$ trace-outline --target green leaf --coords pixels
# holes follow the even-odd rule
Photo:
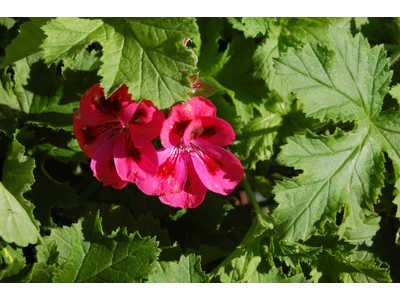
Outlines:
[[[389,92],[390,95],[397,100],[397,101],[400,105],[400,84],[395,85],[397,86],[392,86]]]
[[[52,243],[56,243],[59,254],[58,261],[59,266],[54,277],[54,282],[140,282],[143,278],[147,278],[152,272],[154,268],[153,263],[157,258],[160,252],[157,246],[155,239],[145,238],[141,238],[138,233],[127,235],[126,229],[117,231],[108,237],[103,234],[101,223],[101,219],[98,215],[90,215],[86,217],[70,227],[52,229],[50,236],[44,238],[46,245],[38,246],[40,252],[46,258],[46,253],[50,253],[42,248],[44,247],[51,247]]]
[[[200,71],[200,76],[211,76],[219,72],[225,63],[228,55],[228,51],[222,52],[219,51],[219,46],[218,42],[221,38],[221,32],[224,27],[224,23],[223,19],[219,18],[197,18],[197,25],[198,23],[201,38],[201,42],[200,53],[198,52],[199,60],[197,65]]]
[[[275,266],[274,259],[278,259],[280,261],[284,263],[289,267],[296,271],[296,273],[302,270],[300,263],[310,263],[318,258],[318,254],[322,251],[322,247],[314,247],[298,243],[294,243],[288,242],[284,240],[280,240],[274,236],[270,236],[264,238],[261,243],[262,244],[261,251],[263,256],[267,258],[271,266]]]
[[[312,269],[310,273],[312,279],[316,282],[372,282],[390,282],[391,280],[388,274],[388,268],[382,268],[379,260],[371,260],[368,256],[355,258],[354,253],[357,249],[355,245],[350,244],[349,241],[340,240],[337,234],[337,225],[330,224],[323,235],[319,234],[314,235],[307,243],[312,246],[317,246],[323,248],[323,252],[318,254],[318,259],[313,260],[310,264]],[[366,249],[366,245],[362,245],[362,249]]]
[[[286,83],[276,74],[274,66],[274,60],[287,51],[288,47],[299,47],[308,41],[313,42],[317,41],[321,42],[325,42],[328,29],[329,21],[327,18],[281,18],[277,24],[271,24],[268,34],[257,47],[253,57],[255,65],[255,73],[256,77],[264,79],[270,89],[278,92],[283,99],[287,99],[290,97],[288,88]]]
[[[73,58],[69,57],[63,60],[64,68],[63,67],[63,71],[64,73],[66,69],[69,69],[73,71],[92,71],[98,69],[101,64],[100,58],[101,54],[101,52],[99,51],[93,50],[90,52],[86,51],[82,51],[75,55]]]
[[[56,271],[56,267],[54,266],[49,266],[44,263],[35,263],[29,273],[22,281],[23,282],[36,283],[53,283],[54,281],[54,276]]]
[[[57,66],[48,67],[35,55],[17,61],[13,69],[15,73],[13,82],[10,75],[5,74],[0,85],[0,119],[4,119],[5,124],[16,118],[20,119],[20,123],[25,122],[50,128],[64,129],[69,131],[73,130],[72,114],[79,106],[79,100],[85,91],[99,81],[94,70],[89,71],[96,63],[91,55],[79,57],[66,65],[71,67],[64,71],[63,77],[58,75]],[[76,70],[79,68],[88,68],[89,70]],[[5,130],[9,136],[11,130]],[[80,149],[78,145],[75,146]]]
[[[42,57],[43,51],[40,46],[45,36],[41,26],[52,18],[31,18],[31,21],[23,23],[20,27],[20,32],[18,36],[13,40],[11,44],[7,46],[5,59],[0,65],[0,69],[6,66],[14,63],[22,59],[27,58],[34,56]]]
[[[198,250],[196,250],[192,251],[197,255],[201,255],[202,266],[206,267],[211,263],[229,255],[230,253],[226,251],[222,250],[218,247],[211,247],[207,245],[200,245]]]
[[[32,222],[28,214],[14,196],[5,188],[0,181],[1,194],[0,192],[0,237],[5,241],[9,243],[15,243],[21,247],[25,247],[29,244],[36,244],[39,234],[38,230]]]
[[[327,41],[327,36],[326,36],[328,28],[331,22],[330,22],[329,18],[322,17],[314,18],[301,17],[297,18],[285,18],[281,19],[281,24],[283,24],[286,32],[284,34],[287,39],[291,38],[303,42],[303,43],[307,41],[312,42],[316,41],[323,44]]]
[[[334,135],[329,137],[317,136],[308,131],[305,137],[297,136],[289,139],[289,143],[282,148],[281,157],[289,165],[306,171],[296,178],[278,183],[274,189],[276,196],[275,200],[280,204],[273,214],[280,236],[293,241],[299,239],[305,240],[320,226],[328,219],[334,220],[336,214],[349,199],[366,199],[373,202],[377,195],[376,188],[381,185],[381,178],[369,175],[377,165],[383,163],[383,155],[379,153],[374,141],[359,133],[346,134],[337,129]]]
[[[265,81],[254,77],[254,64],[252,57],[256,48],[254,40],[247,40],[241,35],[237,34],[232,37],[232,42],[228,50],[228,58],[222,69],[218,73],[217,75],[213,76],[220,86],[229,92],[232,92],[232,99],[237,111],[238,116],[240,116],[244,123],[248,123],[254,116],[253,109],[263,105],[263,99],[267,99],[269,90],[266,86]],[[202,59],[200,55],[199,60]]]
[[[277,131],[281,124],[282,120],[281,115],[272,113],[266,111],[262,117],[257,117],[252,120],[241,129],[240,134],[237,135],[234,143],[229,148],[240,160],[244,168],[256,169],[256,162],[269,160],[273,153],[273,141],[277,134]]]
[[[23,204],[24,202],[23,195],[26,191],[30,190],[30,187],[35,181],[33,174],[33,170],[35,167],[35,161],[34,159],[24,155],[25,151],[24,147],[15,139],[14,139],[10,146],[4,163],[2,173],[3,171],[3,183],[6,188]]]
[[[254,218],[252,226],[239,246],[217,267],[211,272],[212,277],[210,282],[246,282],[252,277],[261,261],[260,245],[261,237],[267,230],[272,229],[272,223],[264,216],[256,215],[258,216]]]
[[[21,261],[24,260],[24,256],[21,248],[13,247],[10,245],[6,243],[0,241],[0,257],[3,259],[0,259],[0,266],[3,264],[7,264],[7,265],[11,264],[15,261],[17,260]]]
[[[346,262],[340,261],[332,255],[325,253],[319,256],[318,260],[312,263],[312,270],[310,273],[312,279],[316,282],[339,282],[337,281],[348,283],[369,283],[378,282],[383,283],[391,282],[391,280],[387,269],[380,268],[375,261],[353,262]]]
[[[115,206],[113,205],[111,206],[104,203],[100,206],[100,215],[102,219],[102,224],[103,232],[108,235],[113,234],[111,233],[118,230],[121,228],[126,228],[128,234],[134,233],[137,229],[137,222],[133,218],[131,214],[127,209],[120,205]]]
[[[44,49],[44,58],[46,63],[50,64],[54,62],[58,62],[62,59],[70,57],[80,52],[93,42],[105,39],[106,32],[102,20],[98,19],[91,20],[79,18],[67,18],[59,18],[52,20],[42,27],[42,29],[47,36],[41,45],[41,48]]]
[[[10,243],[14,242],[18,245],[24,247],[30,243],[35,244],[38,238],[39,234],[35,219],[33,215],[34,206],[28,201],[24,199],[23,194],[30,189],[31,185],[34,183],[33,170],[35,167],[35,161],[31,158],[24,156],[24,147],[15,140],[10,145],[3,167],[3,172],[1,188],[2,189],[0,211],[2,221],[1,222],[0,236],[6,241]]]
[[[36,181],[32,187],[32,201],[35,205],[35,217],[40,220],[43,226],[55,226],[51,214],[53,208],[56,207],[66,209],[78,205],[78,201],[79,197],[76,194],[76,189],[72,188],[69,182],[59,182],[53,179],[46,170],[43,161],[39,168],[34,171]]]
[[[26,265],[25,259],[21,260],[16,260],[11,264],[0,270],[0,283],[16,283],[21,282],[24,278],[29,272],[29,267],[30,266]]]
[[[128,85],[132,98],[138,100],[151,99],[155,105],[161,109],[166,108],[177,102],[184,101],[187,93],[191,91],[186,77],[195,70],[194,59],[182,42],[185,38],[196,36],[198,29],[193,18],[114,18],[94,19],[90,20],[77,18],[57,18],[42,28],[48,36],[41,47],[45,50],[45,58],[47,63],[56,62],[61,59],[73,56],[81,51],[92,42],[99,42],[103,48],[102,64],[98,74],[103,77],[101,84],[105,91],[107,97],[124,84]]]
[[[102,224],[104,232],[110,234],[114,231],[118,230],[120,226],[122,228],[127,228],[127,233],[133,233],[136,231],[138,231],[141,237],[155,237],[160,244],[159,245],[160,248],[167,247],[171,246],[171,242],[169,238],[168,233],[166,229],[161,230],[159,220],[154,218],[151,212],[146,213],[145,215],[141,215],[137,220],[134,220],[132,216],[128,210],[122,206],[115,206],[109,207],[108,205],[102,204],[100,207],[100,214],[102,218]]]
[[[265,36],[266,31],[269,27],[272,22],[276,21],[276,18],[264,17],[248,17],[238,18],[228,17],[229,22],[233,25],[233,28],[237,29],[244,32],[245,37],[255,37],[260,33]]]
[[[7,17],[0,17],[0,24],[4,26],[9,30],[12,28],[17,21],[13,18]]]
[[[172,262],[170,263],[168,268],[163,273],[159,274],[150,275],[148,282],[151,283],[204,283],[208,282],[209,278],[208,277],[201,268],[201,258],[192,253],[186,256],[182,255],[178,263]]]
[[[151,212],[148,212],[146,215],[142,215],[138,218],[136,226],[135,230],[136,229],[140,234],[140,236],[145,237],[155,237],[158,242],[159,240],[159,246],[162,247],[167,247],[171,246],[171,242],[169,238],[168,233],[166,229],[161,229],[159,220],[154,218]]]
[[[399,148],[397,144],[399,125],[399,114],[391,110],[379,114],[391,75],[382,47],[369,48],[368,43],[358,34],[354,39],[344,30],[330,28],[329,34],[333,50],[307,44],[303,50],[290,50],[276,65],[283,78],[290,78],[290,85],[304,104],[304,110],[310,115],[325,120],[329,118],[336,120],[343,118],[347,120],[356,120],[356,127],[350,134],[337,130],[333,136],[317,136],[309,133],[304,137],[294,137],[289,139],[288,145],[284,146],[281,153],[281,160],[297,169],[301,169],[305,172],[294,179],[286,180],[278,184],[274,190],[276,201],[280,204],[273,214],[277,223],[280,236],[291,240],[306,239],[328,219],[334,221],[336,214],[346,202],[347,210],[341,231],[377,231],[372,228],[362,229],[365,223],[365,209],[373,210],[372,206],[376,201],[379,188],[383,186],[384,158],[382,151],[386,151],[395,163],[400,163]],[[342,77],[348,79],[347,83],[339,84]]]
[[[288,98],[289,92],[286,82],[283,81],[280,76],[277,76],[276,71],[273,66],[274,62],[273,58],[278,58],[283,51],[286,50],[286,45],[281,39],[282,29],[282,25],[272,25],[271,31],[268,35],[268,38],[264,38],[260,44],[257,47],[254,53],[253,58],[255,64],[255,68],[254,73],[256,77],[264,80],[269,88],[276,91],[284,98]]]
[[[32,57],[28,59],[22,59],[16,62],[14,69],[15,74],[13,83],[10,78],[6,78],[5,83],[0,89],[0,94],[4,94],[5,97],[0,100],[2,111],[2,118],[7,119],[11,119],[17,117],[26,122],[27,120],[41,125],[59,127],[72,130],[72,115],[75,109],[79,107],[79,102],[71,102],[71,98],[62,103],[64,79],[56,76],[56,67],[54,66],[50,69],[45,66],[43,62],[38,60],[38,57]]]
[[[259,272],[255,272],[253,276],[248,282],[251,283],[303,283],[307,282],[305,277],[303,273],[298,274],[291,277],[287,277],[283,272],[281,268],[276,268],[274,267],[270,269],[268,273]]]
[[[304,110],[307,115],[322,120],[331,119],[335,121],[374,118],[379,114],[392,74],[388,69],[388,60],[382,46],[377,46],[371,49],[367,41],[359,34],[353,38],[346,30],[330,27],[328,35],[330,42],[329,48],[307,43],[302,51],[298,51],[290,48],[286,54],[276,60],[275,66],[279,75],[287,82],[290,88],[304,104]],[[327,100],[321,103],[321,99]]]
[[[352,271],[348,271],[341,275],[341,280],[345,283],[388,283],[392,281],[389,275],[389,270],[386,268],[380,268],[379,264],[377,265],[376,261],[365,261],[361,262],[356,262],[351,265],[354,270]]]
[[[32,155],[39,156],[43,159],[43,156],[56,159],[64,163],[67,163],[72,160],[84,163],[87,163],[88,159],[83,153],[73,133],[68,131],[54,129],[49,127],[47,128],[39,127],[35,125],[29,129],[34,130],[35,134],[34,139],[24,142]]]
[[[190,91],[186,77],[194,72],[194,59],[182,42],[185,38],[197,35],[198,28],[193,18],[165,18],[159,19],[155,18],[119,19],[107,20],[105,26],[108,33],[106,41],[102,44],[104,54],[102,58],[103,64],[99,73],[103,78],[101,83],[106,93],[110,94],[125,83],[129,86],[129,93],[132,93],[132,98],[138,100],[151,99],[158,108],[163,109],[171,106],[175,103],[186,100],[186,94]],[[182,85],[183,80],[187,82],[186,86]]]

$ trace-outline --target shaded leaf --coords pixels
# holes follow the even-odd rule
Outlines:
[[[57,271],[54,278],[54,282],[140,282],[142,278],[146,278],[154,269],[153,264],[160,252],[154,239],[145,238],[143,239],[136,233],[127,235],[125,229],[115,232],[109,236],[104,236],[101,225],[101,219],[98,215],[90,215],[70,227],[65,227],[52,230],[51,236],[44,238],[46,245],[51,245],[52,241],[55,241],[59,254]]]
[[[5,60],[1,63],[0,68],[4,67],[25,58],[32,56],[37,56],[42,57],[43,53],[43,49],[39,48],[45,36],[41,26],[52,18],[40,18],[31,18],[31,21],[23,23],[20,27],[20,32],[19,34],[6,49],[6,55]]]
[[[258,216],[254,218],[252,226],[239,246],[217,267],[211,272],[211,282],[247,282],[252,277],[261,261],[260,244],[262,234],[273,227],[267,217]]]

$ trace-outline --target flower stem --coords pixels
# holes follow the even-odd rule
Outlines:
[[[255,211],[257,215],[262,215],[262,213],[259,205],[249,184],[246,178],[246,174],[244,174],[242,181],[243,186],[250,199]]]

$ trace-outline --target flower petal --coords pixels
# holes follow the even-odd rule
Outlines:
[[[164,195],[175,194],[182,191],[186,183],[188,171],[187,170],[186,153],[177,148],[166,148],[157,151],[159,165],[155,176],[149,179],[137,182],[138,188],[147,195],[155,195],[159,196]]]
[[[103,182],[103,186],[108,186],[110,185],[116,189],[121,189],[126,186],[128,182],[121,179],[117,173],[115,168],[115,164],[113,155],[113,151],[116,141],[121,137],[115,135],[107,141],[94,153],[90,166],[93,171],[93,175],[100,181]]]
[[[161,130],[163,123],[165,119],[164,113],[160,111],[153,105],[151,101],[147,100],[142,100],[138,106],[132,118],[129,122],[130,135],[136,147],[140,147],[143,145],[147,144],[160,135]]]
[[[136,182],[140,180],[144,180],[154,176],[156,173],[158,165],[158,159],[156,150],[153,144],[150,142],[139,148],[136,148],[130,137],[129,132],[127,131],[116,141],[113,152],[116,170],[120,178],[125,181]]]
[[[192,120],[197,116],[216,116],[216,109],[210,100],[200,97],[193,97],[188,103],[177,105],[173,107],[170,115],[164,123],[162,128],[160,137],[162,145],[166,148],[176,146],[180,141],[184,134],[186,128],[190,122]]]
[[[195,151],[191,153],[193,164],[203,184],[210,190],[223,195],[227,195],[233,191],[233,190],[243,178],[244,173],[243,168],[240,162],[232,153],[221,147],[212,145],[198,141],[192,141],[192,146]]]
[[[83,116],[90,126],[96,126],[101,125],[107,122],[114,122],[119,121],[124,128],[132,117],[138,105],[131,99],[131,95],[127,93],[128,87],[124,85],[120,88],[107,99],[105,99],[103,88],[100,87],[100,84],[96,84],[91,88],[87,90],[81,99],[80,104],[80,109]]]
[[[121,125],[118,123],[111,123],[107,122],[99,125],[91,125],[87,121],[83,116],[80,109],[77,109],[73,115],[73,121],[74,133],[78,141],[80,147],[88,158],[92,158],[94,154],[102,144],[108,140],[114,133],[121,129]]]
[[[174,194],[161,196],[159,198],[163,203],[173,207],[190,208],[194,208],[202,203],[206,195],[207,189],[201,181],[196,172],[194,168],[193,164],[189,158],[187,163],[188,167],[188,175],[187,180],[185,184],[184,190],[179,193]]]
[[[197,117],[192,121],[190,123],[186,129],[183,138],[183,144],[187,145],[193,140],[200,140],[207,143],[218,146],[226,146],[232,143],[235,138],[235,134],[230,124],[220,118],[214,117],[204,116],[202,117]]]

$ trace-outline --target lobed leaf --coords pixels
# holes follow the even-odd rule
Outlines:
[[[58,18],[43,27],[47,37],[41,47],[45,50],[44,57],[47,63],[57,62],[61,59],[67,59],[83,51],[85,47],[94,42],[99,42],[103,48],[102,64],[98,74],[103,77],[101,83],[107,97],[117,90],[123,83],[129,87],[129,92],[135,100],[151,99],[155,105],[161,109],[169,107],[175,103],[186,100],[186,94],[190,92],[189,81],[185,78],[193,72],[195,68],[193,54],[182,43],[185,38],[196,36],[198,29],[193,18],[106,18],[94,19],[70,18]]]
[[[185,38],[192,37],[197,34],[198,29],[193,18],[129,18],[123,19],[105,19],[104,27],[107,33],[107,39],[99,41],[103,47],[104,54],[101,59],[103,63],[98,74],[103,77],[101,84],[108,96],[123,84],[127,84],[134,100],[150,99],[160,110],[171,106],[175,103],[186,100],[186,94],[190,92],[189,83],[185,78],[195,70],[194,59],[191,54],[182,43]]]
[[[377,46],[371,49],[367,41],[359,34],[352,38],[348,32],[342,29],[330,27],[328,35],[330,42],[329,48],[323,47],[313,44],[307,44],[301,52],[290,48],[286,54],[276,60],[277,73],[288,83],[290,88],[304,104],[304,110],[307,115],[322,120],[331,119],[335,121],[342,120],[360,120],[377,117],[382,105],[384,96],[387,92],[392,74],[389,70],[389,62],[382,46]],[[321,99],[327,100],[321,103]]]
[[[90,215],[70,227],[66,227],[53,229],[49,237],[44,237],[45,245],[39,246],[39,250],[42,254],[43,259],[48,259],[49,251],[42,248],[49,247],[55,242],[59,253],[58,260],[59,265],[54,278],[54,282],[139,282],[150,275],[154,268],[152,263],[156,260],[160,252],[154,239],[146,238],[142,239],[138,233],[127,235],[126,230],[118,230],[108,237],[103,234],[101,223],[101,219],[98,215]]]
[[[382,151],[386,151],[395,163],[400,162],[398,154],[398,113],[391,110],[379,114],[392,73],[388,68],[388,62],[382,47],[371,48],[360,34],[353,38],[344,30],[329,28],[330,49],[308,44],[301,50],[291,50],[276,62],[278,71],[285,79],[290,78],[290,86],[304,104],[304,109],[307,114],[325,120],[329,118],[335,121],[339,119],[356,120],[356,128],[350,133],[336,131],[334,135],[326,137],[313,135],[309,133],[304,137],[294,137],[289,139],[288,145],[284,146],[281,155],[281,160],[296,168],[304,170],[303,174],[295,178],[279,183],[274,190],[276,201],[280,204],[273,214],[278,224],[277,228],[281,236],[290,240],[307,239],[328,219],[334,222],[336,213],[346,204],[345,215],[340,232],[346,236],[360,236],[361,232],[375,232],[377,228],[365,221],[368,215],[367,209],[372,210],[378,196],[379,188],[383,186],[384,158]],[[365,240],[357,240],[361,243],[370,238],[371,234],[364,234]],[[321,106],[321,99],[327,99]]]

